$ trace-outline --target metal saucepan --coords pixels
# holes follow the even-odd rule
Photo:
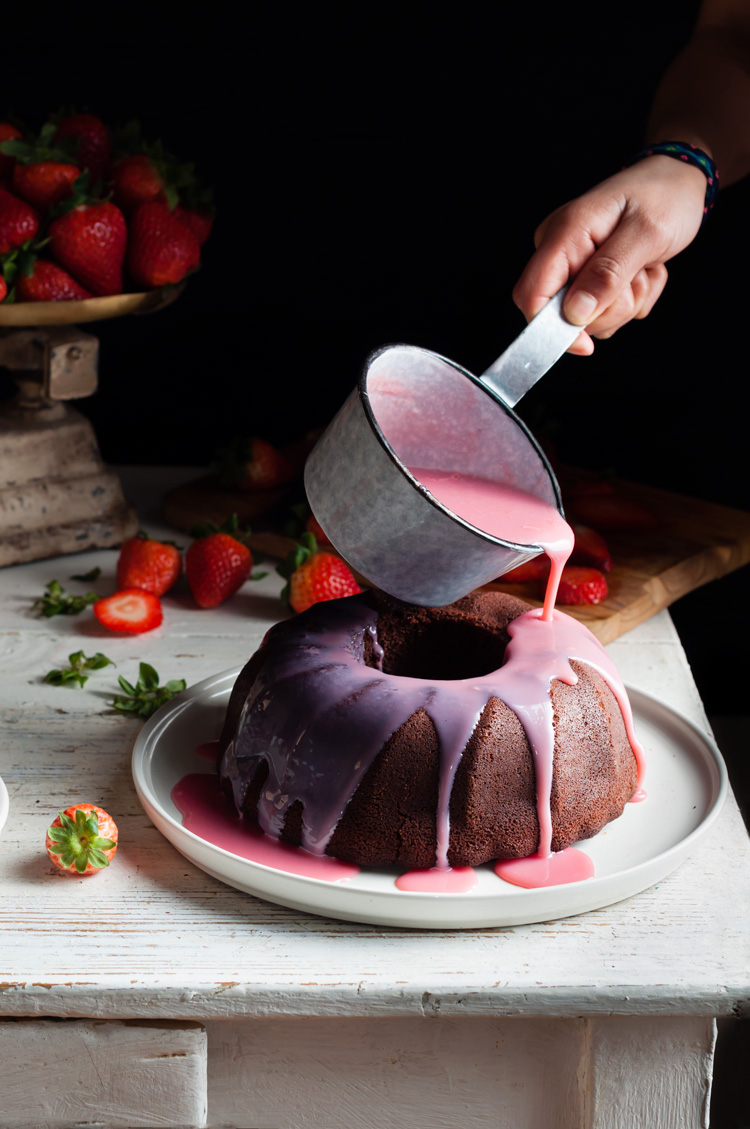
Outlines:
[[[347,562],[376,586],[406,602],[428,606],[446,605],[540,553],[541,546],[512,543],[481,531],[452,512],[423,489],[407,467],[432,468],[496,480],[526,491],[563,511],[559,486],[544,453],[512,408],[573,342],[582,329],[567,322],[560,311],[565,291],[560,291],[491,367],[479,378],[452,361],[422,348],[398,344],[379,349],[368,358],[358,384],[310,454],[305,469],[305,487],[312,510],[331,541]]]

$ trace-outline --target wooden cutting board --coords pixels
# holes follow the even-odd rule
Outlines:
[[[699,586],[739,568],[750,561],[750,513],[642,485],[615,479],[611,482],[617,492],[647,508],[657,520],[651,529],[603,533],[613,557],[613,569],[607,576],[610,594],[602,604],[567,608],[563,609],[586,624],[602,643],[608,643]],[[217,523],[233,512],[256,528],[248,543],[254,552],[283,560],[294,541],[278,532],[282,522],[276,520],[261,528],[264,512],[278,516],[283,492],[275,492],[264,500],[257,495],[220,489],[214,480],[206,478],[171,491],[164,499],[164,516],[169,523],[187,531],[197,521],[213,520]],[[529,584],[507,584],[500,580],[487,585],[486,589],[507,591],[537,605],[542,602],[537,588]]]

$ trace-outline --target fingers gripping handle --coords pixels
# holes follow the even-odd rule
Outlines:
[[[562,314],[562,305],[567,291],[565,287],[558,291],[503,353],[481,376],[481,380],[491,388],[509,407],[513,407],[525,394],[548,370],[574,342],[584,327],[572,325]]]

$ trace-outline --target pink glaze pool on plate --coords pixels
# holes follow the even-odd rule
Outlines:
[[[242,858],[289,873],[331,882],[341,882],[354,877],[361,872],[359,867],[325,856],[317,856],[271,838],[246,823],[238,816],[220,789],[218,778],[214,774],[192,773],[179,780],[172,790],[172,799],[182,816],[183,826],[204,840]]]

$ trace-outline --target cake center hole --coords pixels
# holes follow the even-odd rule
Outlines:
[[[493,672],[502,665],[507,639],[505,632],[499,634],[472,623],[458,621],[410,624],[399,623],[396,629],[381,621],[377,636],[384,651],[382,670],[388,674],[432,680],[456,680],[481,676]],[[367,646],[365,656],[367,666],[377,666],[371,647]]]

